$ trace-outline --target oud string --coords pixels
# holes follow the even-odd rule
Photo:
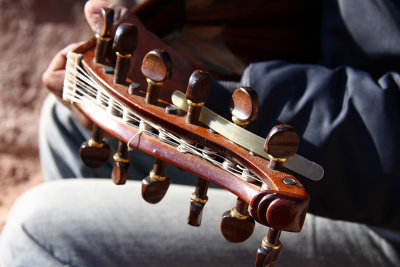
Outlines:
[[[140,130],[134,135],[130,138],[127,144],[127,147],[129,150],[130,144],[138,135],[142,134],[143,130],[142,129],[138,129]],[[139,142],[137,146],[138,148],[139,144]]]
[[[110,115],[122,120],[123,123],[139,130],[129,140],[127,144],[128,149],[135,138],[142,134],[146,134],[156,138],[161,141],[175,147],[183,153],[188,153],[194,155],[212,163],[217,166],[224,169],[242,180],[246,180],[243,174],[245,173],[247,177],[249,176],[254,180],[262,182],[262,180],[254,174],[250,172],[244,167],[238,164],[225,164],[231,162],[227,158],[217,153],[211,151],[197,144],[191,144],[160,126],[155,124],[150,121],[145,120],[135,113],[128,107],[108,93],[104,87],[98,83],[76,62],[68,58],[64,88],[64,96],[66,100],[85,105],[95,105],[101,108]],[[141,122],[149,125],[159,133],[157,134],[150,130],[146,130],[140,126]]]

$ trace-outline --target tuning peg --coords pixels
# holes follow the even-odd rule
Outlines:
[[[123,84],[126,82],[127,72],[128,74],[130,60],[137,45],[138,37],[138,31],[135,25],[131,24],[124,23],[118,27],[115,35],[113,44],[113,48],[116,52],[117,60],[115,68],[114,83],[119,84]]]
[[[222,217],[220,226],[223,236],[229,241],[235,243],[243,242],[250,237],[254,230],[255,222],[248,212],[248,204],[238,197],[235,207],[230,210],[225,212]],[[236,89],[232,95],[230,106],[230,110],[232,117],[232,121],[237,125],[244,127],[257,118],[259,109],[258,98],[256,91],[249,87],[241,87]],[[252,180],[248,180],[248,182],[256,182]]]
[[[125,184],[125,183],[127,179],[128,171],[130,159],[128,152],[128,148],[127,144],[121,141],[120,140],[118,147],[118,151],[115,153],[113,157],[114,161],[112,172],[112,180],[115,184],[120,185]]]
[[[282,124],[283,125],[278,125],[272,128],[267,137],[264,145],[264,149],[267,153],[269,157],[270,161],[268,167],[271,169],[279,169],[286,160],[290,157],[296,154],[298,148],[299,142],[299,137],[294,128],[288,125]]]
[[[267,137],[264,145],[264,149],[268,154],[270,161],[268,168],[275,170],[280,170],[283,163],[290,157],[297,153],[299,142],[299,137],[293,127],[284,124],[282,125],[278,125],[272,128]],[[263,238],[262,242],[257,251],[256,263],[256,267],[273,266],[277,260],[282,246],[280,240],[279,240],[281,232],[280,230],[269,228],[268,235]]]
[[[117,29],[114,40],[113,44],[113,48],[116,52],[117,56],[117,60],[115,68],[114,83],[119,84],[125,84],[127,75],[129,68],[129,64],[133,53],[136,48],[138,35],[137,29],[135,25],[125,23],[120,25]],[[128,171],[130,159],[128,153],[128,147],[126,143],[119,141],[118,150],[114,155],[114,163],[112,173],[112,179],[114,183],[119,185],[125,183],[127,178]]]
[[[142,73],[147,79],[147,84],[148,82],[146,97],[145,99],[146,103],[154,105],[157,104],[161,88],[164,83],[165,82],[170,79],[172,66],[171,60],[169,54],[163,50],[156,49],[147,53],[143,60],[141,68]],[[154,204],[162,200],[170,185],[170,178],[166,177],[165,171],[167,163],[159,159],[156,159],[152,170],[146,178],[142,180],[142,196],[145,201]]]
[[[200,70],[195,70],[192,74],[189,80],[186,93],[186,98],[189,105],[186,121],[191,124],[198,124],[201,108],[204,104],[208,96],[210,89],[211,83],[211,79],[208,73]],[[194,226],[200,226],[201,222],[203,208],[207,201],[208,200],[207,193],[209,182],[199,177],[198,179],[195,191],[191,196],[190,209],[188,220],[188,224]]]
[[[207,192],[209,183],[210,182],[206,180],[199,177],[197,183],[195,190],[195,192],[193,192],[191,196],[190,207],[190,212],[188,218],[188,224],[192,226],[200,226],[202,217],[203,208],[207,201],[208,201]]]
[[[96,32],[96,36],[95,61],[97,63],[106,64],[106,56],[108,51],[109,51],[112,39],[112,29],[114,17],[114,10],[110,8],[102,8],[101,15],[102,19],[100,23],[96,25],[97,27]]]
[[[187,115],[186,119],[187,123],[194,124],[198,124],[201,108],[204,105],[209,93],[211,85],[211,79],[208,73],[204,71],[200,70],[195,70],[192,74],[189,80],[186,93],[186,98],[189,106],[188,107]]]
[[[111,150],[107,143],[105,143],[103,139],[104,131],[96,125],[93,126],[92,137],[88,140],[81,144],[80,150],[80,154],[81,158],[85,165],[91,168],[98,168],[106,164],[111,154]]]
[[[168,189],[170,184],[170,178],[166,177],[165,168],[166,170],[166,162],[157,158],[154,164],[153,169],[150,173],[142,182],[142,196],[144,200],[152,204],[159,203],[157,202],[161,201]]]
[[[169,54],[163,50],[158,49],[148,52],[143,60],[141,68],[142,73],[147,79],[148,86],[146,96],[146,103],[155,105],[158,101],[158,98],[160,93],[160,89],[165,82],[171,78],[172,63]]]
[[[256,262],[255,266],[257,267],[274,266],[278,258],[280,251],[282,247],[281,243],[279,240],[281,232],[281,231],[275,229],[269,228],[268,235],[264,237],[257,251]]]
[[[236,124],[243,127],[247,126],[251,122],[255,120],[258,116],[259,107],[258,96],[256,91],[250,87],[241,87],[236,89],[232,95],[230,106],[230,110],[232,117],[232,121]]]

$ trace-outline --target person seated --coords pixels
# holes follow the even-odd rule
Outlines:
[[[400,234],[400,210],[396,196],[400,183],[400,123],[400,15],[400,6],[396,1],[386,0],[375,1],[369,0],[325,0],[321,8],[321,57],[313,62],[291,62],[278,59],[257,62],[247,65],[239,82],[213,81],[210,97],[206,105],[220,114],[236,85],[250,86],[258,92],[260,106],[259,119],[249,130],[264,137],[275,124],[285,123],[295,127],[301,137],[299,154],[319,163],[325,168],[325,178],[318,182],[300,180],[312,199],[302,232],[298,233],[283,233],[281,238],[283,246],[278,262],[279,266],[399,266]],[[220,215],[235,203],[236,197],[222,189],[210,188],[208,192],[209,200],[204,212],[202,226],[195,229],[186,225],[188,197],[194,189],[186,183],[196,180],[184,171],[169,166],[167,172],[173,182],[164,199],[156,207],[140,200],[140,181],[130,181],[122,187],[115,186],[107,179],[92,179],[110,177],[112,164],[95,170],[85,167],[80,160],[78,151],[82,142],[90,137],[90,125],[72,111],[56,97],[50,96],[43,105],[40,128],[40,158],[46,183],[33,188],[18,199],[11,212],[0,238],[0,264],[6,266],[160,266],[248,266],[254,264],[255,251],[267,229],[257,224],[254,233],[245,243],[229,244],[219,232]],[[187,71],[175,77],[176,84],[186,87],[187,81],[182,82],[194,69],[185,57],[147,29],[137,17],[130,15],[140,32],[141,39],[135,57],[142,58],[146,52],[154,48],[167,49],[178,67]],[[43,76],[44,85],[57,96],[61,97],[67,52],[77,47],[79,43],[68,46],[56,55]],[[129,176],[139,180],[147,176],[154,162],[149,156],[134,150],[131,155],[132,163]],[[85,4],[85,16],[94,31],[102,7],[116,7],[114,3],[90,0]]]

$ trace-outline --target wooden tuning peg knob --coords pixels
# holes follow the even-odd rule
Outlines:
[[[241,87],[236,89],[232,95],[230,106],[230,110],[232,117],[232,121],[236,124],[243,127],[248,125],[249,123],[253,121],[258,117],[259,105],[258,97],[257,92],[253,89],[249,87]]]
[[[141,70],[143,75],[147,78],[148,87],[147,88],[146,99],[146,103],[151,104],[157,104],[160,92],[160,89],[164,83],[171,78],[172,63],[169,54],[163,50],[157,49],[147,53],[142,62]]]
[[[209,183],[210,182],[206,180],[199,177],[198,180],[195,191],[191,196],[190,205],[190,209],[188,219],[188,224],[192,226],[200,226],[202,217],[203,210],[204,206],[208,200],[207,193]]]
[[[189,105],[187,113],[187,117],[186,119],[187,123],[194,124],[198,124],[201,108],[205,103],[209,94],[210,89],[211,85],[211,79],[210,75],[206,72],[201,70],[195,70],[192,74],[189,80],[186,93],[186,98]]]
[[[95,61],[97,63],[106,64],[106,56],[110,48],[112,39],[112,30],[114,18],[114,10],[110,8],[102,8],[101,15],[102,19],[101,22],[96,25],[97,29],[96,30],[96,36]]]
[[[150,173],[146,178],[142,180],[142,196],[144,200],[152,204],[159,203],[165,195],[168,189],[171,182],[170,179],[166,175],[165,170],[166,166],[166,162],[156,158],[156,162],[154,164],[153,169]]]
[[[272,169],[279,167],[288,158],[296,154],[298,148],[299,142],[299,137],[294,128],[288,125],[278,125],[272,128],[267,137],[264,145],[264,149],[268,154],[270,159],[270,163],[269,167]]]
[[[80,156],[83,162],[87,167],[92,168],[98,168],[103,166],[107,163],[109,159],[111,154],[111,150],[107,143],[104,142],[103,137],[103,130],[99,128],[96,124],[93,128],[92,138],[87,141],[83,142],[80,148]]]
[[[248,239],[252,235],[255,226],[255,222],[248,212],[248,205],[242,199],[238,198],[236,205],[233,209],[224,213],[222,217],[220,226],[223,236],[229,241],[233,243],[237,243],[242,242]]]
[[[115,68],[114,83],[119,84],[124,84],[126,80],[127,75],[129,68],[130,60],[137,45],[138,37],[138,31],[135,25],[126,23],[125,23],[118,26],[115,36],[113,44],[113,48],[116,52],[117,56],[117,60]]]
[[[127,179],[129,166],[130,158],[128,154],[128,149],[127,144],[121,141],[120,141],[118,146],[118,150],[117,153],[115,153],[113,157],[114,161],[112,172],[112,180],[115,184],[120,185],[125,184]]]

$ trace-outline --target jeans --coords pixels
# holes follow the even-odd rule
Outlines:
[[[19,198],[12,210],[0,239],[0,266],[220,266],[254,266],[256,252],[262,238],[267,232],[267,228],[257,223],[253,235],[245,242],[238,244],[231,244],[225,240],[219,230],[220,215],[234,206],[236,197],[225,190],[210,188],[208,192],[209,200],[205,206],[201,227],[191,227],[186,224],[190,195],[194,190],[193,186],[173,184],[162,201],[156,205],[149,204],[142,200],[140,194],[140,182],[129,180],[125,186],[116,186],[108,179],[60,179],[67,177],[103,177],[110,176],[111,166],[107,166],[100,170],[93,171],[84,167],[80,162],[78,151],[80,143],[90,134],[76,123],[69,112],[51,96],[46,101],[42,113],[40,141],[41,161],[47,182],[32,189]],[[300,233],[283,232],[281,238],[283,246],[277,266],[400,266],[400,261],[392,240],[400,240],[400,233],[365,225],[330,219],[308,214],[303,229]],[[154,160],[135,151],[132,169],[132,177],[142,178],[148,174]],[[185,180],[196,180],[176,168],[172,168],[167,171],[173,182]]]

